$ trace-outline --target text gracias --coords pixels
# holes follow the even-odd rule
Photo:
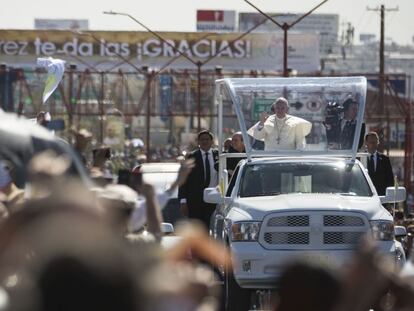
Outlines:
[[[55,54],[63,54],[79,56],[116,56],[117,54],[125,57],[135,55],[139,57],[145,56],[150,57],[175,57],[180,54],[172,47],[173,46],[180,51],[190,57],[206,58],[218,54],[217,57],[240,58],[251,58],[251,42],[246,40],[238,40],[231,42],[224,40],[220,41],[204,39],[198,41],[178,40],[167,40],[171,45],[156,39],[150,39],[134,44],[114,42],[107,42],[103,39],[99,39],[99,44],[95,44],[91,42],[80,42],[76,37],[71,41],[57,44],[50,41],[43,41],[39,38],[35,38],[34,42],[22,41],[0,41],[0,54],[9,55],[16,55],[20,56],[33,54],[51,56]]]

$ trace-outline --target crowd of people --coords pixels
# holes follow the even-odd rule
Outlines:
[[[84,130],[76,130],[73,148],[95,182],[90,186],[75,178],[69,178],[70,158],[48,151],[36,155],[29,163],[26,188],[20,189],[14,184],[14,166],[3,159],[0,164],[0,310],[54,310],[158,310],[162,311],[187,310],[224,310],[220,281],[214,267],[222,267],[231,272],[230,250],[209,238],[206,228],[214,207],[202,201],[203,188],[217,186],[217,166],[218,154],[214,147],[214,134],[206,130],[197,134],[198,148],[188,154],[187,159],[182,161],[177,178],[164,192],[158,194],[152,185],[134,179],[130,186],[116,184],[112,175],[106,175],[107,162],[111,159],[110,150],[104,146],[94,150],[91,164],[85,151],[92,134]],[[340,310],[410,310],[414,305],[414,291],[404,279],[391,269],[392,263],[383,258],[368,241],[364,241],[346,270],[339,274],[327,264],[299,260],[288,263],[277,283],[278,289],[262,309],[282,311],[305,310],[321,311]],[[178,187],[182,213],[189,220],[177,225],[175,235],[180,238],[167,247],[163,236],[161,211],[171,193]],[[226,152],[239,154],[245,152],[242,134],[235,132]],[[228,158],[229,176],[233,173],[235,165],[241,158]],[[139,173],[139,161],[130,173],[132,177]],[[373,167],[379,169],[379,159]]]

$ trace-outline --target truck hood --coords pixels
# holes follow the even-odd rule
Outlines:
[[[379,219],[387,219],[392,220],[391,215],[382,207],[378,197],[368,197],[348,196],[336,194],[281,194],[283,195],[261,197],[239,198],[235,199],[232,205],[238,210],[240,215],[244,215],[248,220],[262,220],[265,216],[271,212],[302,211],[315,211],[319,210],[336,211],[350,211],[362,213],[370,220]]]

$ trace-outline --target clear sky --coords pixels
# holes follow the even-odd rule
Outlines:
[[[129,13],[153,30],[160,31],[196,31],[196,9],[219,9],[236,10],[236,12],[251,12],[255,10],[242,0],[103,0],[13,0],[3,0],[0,12],[0,29],[32,29],[36,18],[88,19],[90,30],[144,30],[127,17],[105,15],[101,12],[110,10]],[[383,4],[388,8],[400,7],[398,11],[386,12],[385,27],[385,36],[401,44],[412,44],[414,33],[414,0],[343,0],[330,0],[314,12],[321,13],[334,13],[340,15],[340,29],[342,23],[351,22],[355,28],[356,44],[360,33],[375,33],[379,39],[380,27],[380,19],[379,12],[366,11],[367,6],[374,8]],[[323,0],[250,0],[263,11],[269,12],[292,13],[304,13],[314,7]]]

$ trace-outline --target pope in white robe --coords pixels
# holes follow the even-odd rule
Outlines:
[[[275,114],[269,116],[266,112],[262,113],[260,117],[260,121],[254,125],[248,130],[248,134],[258,140],[264,141],[265,151],[280,150],[301,150],[305,148],[306,144],[305,137],[311,132],[312,125],[309,121],[287,114],[289,107],[286,98],[280,97],[272,105],[272,110]]]

